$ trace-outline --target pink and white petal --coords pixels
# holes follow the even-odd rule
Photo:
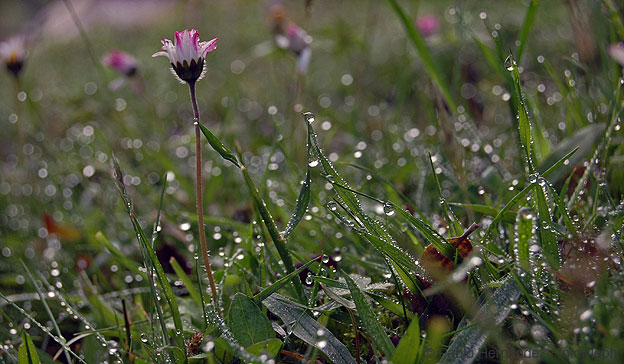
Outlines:
[[[177,60],[178,60],[181,64],[184,59],[184,46],[183,33],[185,32],[177,32],[176,30],[175,35],[175,52]]]
[[[201,42],[201,48],[203,49],[202,56],[203,57],[205,57],[206,54],[213,51],[217,48],[217,44],[218,38],[215,38],[211,40],[206,42]]]
[[[162,56],[166,56],[169,57],[169,54],[168,53],[164,51],[159,51],[161,52],[157,52],[152,55],[152,57]]]
[[[190,36],[191,54],[192,59],[198,59],[199,57],[200,52],[199,47],[199,34],[194,28],[191,32]]]

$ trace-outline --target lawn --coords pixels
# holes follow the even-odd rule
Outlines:
[[[615,0],[517,1],[263,1],[35,0],[0,4],[0,363],[438,363],[624,363],[624,137],[621,119],[624,108],[624,6]]]

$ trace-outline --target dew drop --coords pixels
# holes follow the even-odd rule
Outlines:
[[[310,112],[306,112],[305,114],[304,112],[304,117],[307,122],[311,124],[315,121],[315,119],[314,115]]]
[[[331,211],[336,211],[337,209],[337,203],[335,201],[331,201],[327,203],[327,208]]]
[[[515,69],[516,65],[516,63],[514,59],[510,56],[508,56],[505,61],[505,67],[508,71],[512,71]]]
[[[385,215],[390,217],[395,215],[396,212],[394,206],[391,202],[385,202],[383,208]]]

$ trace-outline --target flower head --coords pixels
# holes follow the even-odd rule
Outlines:
[[[161,56],[167,56],[169,59],[175,73],[182,81],[190,83],[196,82],[203,76],[204,70],[204,61],[206,54],[216,49],[218,37],[206,42],[199,42],[199,32],[195,29],[189,30],[186,29],[181,32],[175,32],[174,42],[168,39],[162,39],[162,51],[153,54],[152,57]]]
[[[433,15],[426,15],[419,17],[416,21],[416,26],[423,36],[427,37],[432,35],[436,33],[439,28],[439,21],[437,17]]]
[[[109,67],[123,75],[130,77],[136,74],[137,70],[137,62],[135,58],[131,55],[125,52],[117,50],[112,50],[103,57],[101,61],[103,65]]]
[[[0,43],[0,60],[11,73],[17,78],[22,68],[27,54],[26,47],[26,38],[20,34]]]
[[[618,44],[614,44],[610,45],[608,50],[613,59],[617,62],[622,66],[624,67],[624,43],[616,43]]]

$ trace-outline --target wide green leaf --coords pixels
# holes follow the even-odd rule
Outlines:
[[[228,323],[232,333],[236,339],[242,346],[246,348],[263,341],[274,338],[274,332],[270,322],[253,300],[241,293],[237,293],[232,300],[228,316]]]
[[[275,293],[263,300],[263,304],[274,314],[279,317],[284,323],[290,327],[290,331],[302,340],[310,345],[315,347],[326,355],[330,361],[336,364],[356,364],[355,360],[345,345],[340,341],[326,328],[313,319],[304,309],[291,302],[285,297]]]

